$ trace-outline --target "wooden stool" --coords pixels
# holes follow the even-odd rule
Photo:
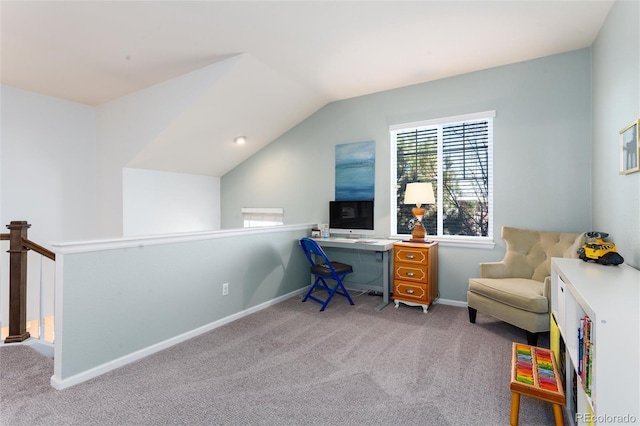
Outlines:
[[[520,395],[525,395],[552,403],[556,426],[564,426],[562,408],[565,404],[565,396],[553,353],[551,350],[513,342],[513,346],[510,389],[512,393],[510,421],[511,426],[517,426],[519,418]]]

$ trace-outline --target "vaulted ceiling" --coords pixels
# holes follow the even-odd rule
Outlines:
[[[612,1],[575,0],[553,1],[281,1],[4,1],[0,2],[1,44],[0,78],[2,84],[92,106],[103,105],[127,95],[204,68],[215,68],[215,77],[189,107],[169,122],[159,136],[144,143],[145,147],[128,164],[133,167],[220,176],[329,102],[578,49],[591,46],[611,7]],[[242,133],[250,140],[240,150],[230,139]]]

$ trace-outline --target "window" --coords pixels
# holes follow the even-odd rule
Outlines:
[[[410,235],[413,222],[412,206],[403,204],[406,184],[412,182],[432,182],[436,201],[435,205],[427,205],[423,223],[428,235],[451,240],[489,240],[493,239],[492,208],[492,156],[494,111],[393,126],[389,129],[391,134],[392,182],[391,211],[397,213],[391,215],[391,235]]]
[[[241,210],[243,217],[243,227],[246,228],[270,226],[283,225],[283,217],[284,213],[282,208],[242,208]]]

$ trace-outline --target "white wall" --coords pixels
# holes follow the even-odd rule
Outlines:
[[[92,238],[96,236],[95,117],[94,108],[1,85],[1,117],[2,121],[0,146],[2,154],[0,164],[0,224],[2,233],[9,232],[4,226],[13,220],[27,220],[32,226],[27,233],[31,240],[45,246],[52,241]],[[8,296],[8,256],[4,255],[0,257],[0,300],[6,301]],[[29,269],[27,274],[30,288],[39,281],[39,256],[29,254]],[[35,318],[38,306],[33,300],[39,293],[29,290],[28,313],[30,318]],[[6,309],[7,305],[2,303],[0,321],[6,325],[8,320]],[[8,242],[2,242],[2,251],[8,250]]]
[[[46,246],[49,242],[94,239],[101,236],[121,236],[123,231],[123,169],[131,158],[201,93],[216,70],[206,69],[96,108],[66,101],[6,86],[1,86],[0,197],[0,227],[14,220],[26,220],[33,225],[29,230],[29,239]],[[198,176],[175,176],[171,179],[165,174],[162,186],[156,189],[152,205],[143,205],[139,200],[129,204],[128,212],[133,224],[132,233],[146,232],[165,233],[219,228],[219,180]],[[40,257],[30,252],[28,276],[28,319],[36,318],[39,305],[37,301],[40,272]],[[0,302],[8,300],[8,256],[0,256]],[[147,221],[142,229],[140,217],[156,208],[160,197],[180,196],[180,200],[164,204],[161,216]],[[45,261],[43,268],[51,274],[45,276],[45,298],[51,299],[52,264]],[[0,306],[0,321],[5,327],[8,321],[7,305],[3,302]],[[140,191],[139,182],[133,178],[131,192]],[[193,209],[186,209],[183,203],[194,203]],[[3,242],[0,248],[5,250],[9,243]],[[51,314],[49,306],[44,314]]]
[[[224,70],[225,64],[215,64],[132,94],[97,107],[97,183],[99,216],[98,221],[98,236],[103,237],[121,236],[123,232],[123,169],[129,166],[129,162],[166,129],[199,97]]]
[[[618,250],[625,259],[625,263],[640,268],[640,172],[619,176],[618,132],[640,117],[640,3],[633,1],[617,1],[612,8],[593,46],[593,167],[592,171],[593,191],[593,221],[595,230],[609,233],[611,241],[615,242]]]
[[[123,172],[123,222],[125,236],[163,234],[169,233],[214,230],[220,229],[220,210],[219,206],[220,188],[220,178],[214,177],[148,170],[125,168]]]
[[[2,149],[1,178],[2,188],[0,210],[3,225],[12,220],[28,220],[33,226],[29,234],[40,242],[64,239],[78,239],[96,236],[95,156],[95,114],[93,108],[2,85],[1,101],[2,109]]]

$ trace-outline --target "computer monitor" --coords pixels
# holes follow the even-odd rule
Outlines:
[[[359,200],[357,201],[330,201],[329,227],[331,234],[360,236],[358,235],[374,235],[374,200]]]

